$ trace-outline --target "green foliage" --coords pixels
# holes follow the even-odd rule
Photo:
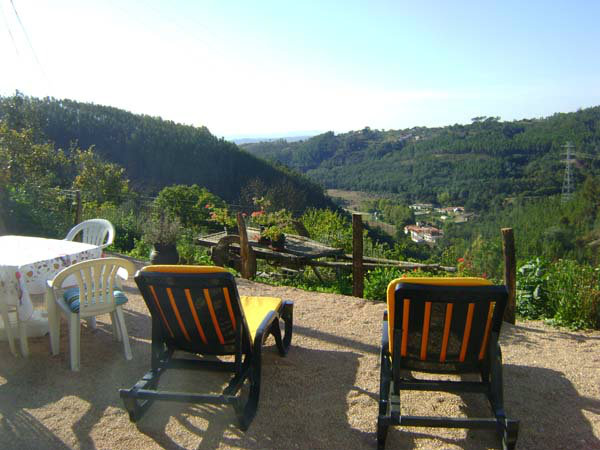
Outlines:
[[[236,145],[213,136],[206,127],[196,127],[179,124],[146,115],[137,115],[115,108],[66,100],[29,98],[18,94],[12,97],[0,97],[0,121],[8,123],[10,127],[19,130],[29,127],[35,130],[35,136],[44,136],[61,148],[69,148],[73,141],[83,148],[93,147],[94,152],[106,160],[119,165],[125,169],[133,185],[143,188],[146,193],[156,193],[166,186],[177,184],[191,185],[201,182],[204,187],[229,202],[239,201],[242,189],[252,180],[258,178],[269,188],[274,204],[281,208],[288,202],[301,212],[309,206],[322,207],[333,207],[331,201],[324,195],[321,187],[289,169],[267,162],[239,149]]]
[[[387,267],[382,267],[369,271],[364,281],[364,297],[371,300],[386,301],[387,285],[393,280],[400,277],[402,275],[403,271],[397,268]]]
[[[351,295],[352,291],[351,275],[342,275],[338,277],[334,271],[326,269],[319,269],[323,282],[316,277],[313,272],[309,270],[305,270],[292,277],[284,277],[278,278],[257,276],[255,280],[263,283],[280,286],[291,286],[305,290],[326,293],[335,293],[345,295]]]
[[[182,185],[174,185],[163,188],[159,193],[154,203],[158,209],[178,218],[184,227],[197,227],[209,220],[209,213],[212,209],[207,206],[214,208],[218,207],[223,208],[225,205],[224,201],[206,189],[194,184],[190,186]]]
[[[70,153],[74,163],[78,169],[78,173],[73,182],[73,189],[81,190],[83,200],[100,204],[107,202],[117,204],[122,202],[129,190],[128,181],[125,177],[125,170],[116,164],[103,161],[90,147],[88,150],[75,149]]]
[[[347,252],[352,252],[352,226],[349,220],[337,212],[329,210],[320,210],[311,208],[302,215],[301,221],[313,239],[335,248],[342,248]]]
[[[367,299],[379,301],[386,301],[387,297],[387,287],[392,280],[404,277],[418,278],[435,276],[436,277],[464,276],[464,273],[449,273],[445,272],[439,273],[434,273],[418,269],[409,270],[405,270],[395,267],[381,267],[368,272],[364,284],[364,295]]]
[[[180,259],[179,264],[196,265],[214,265],[209,254],[208,249],[199,246],[194,243],[197,238],[197,233],[190,229],[183,229],[179,235],[177,243],[177,248]]]
[[[520,267],[517,274],[516,312],[523,317],[533,319],[537,319],[547,317],[553,317],[554,313],[549,303],[548,292],[548,264],[537,258],[528,262]]]
[[[588,265],[580,264],[575,261],[560,259],[552,264],[537,258],[521,266],[518,271],[517,282],[517,312],[524,317],[535,319],[542,318],[549,319],[553,324],[575,328],[600,328],[600,268],[595,269]]]
[[[152,244],[148,243],[141,239],[134,239],[134,246],[132,250],[128,254],[133,257],[144,261],[148,260],[152,249]]]
[[[94,202],[83,202],[83,215],[84,219],[88,219],[100,217],[110,221],[115,228],[115,239],[110,249],[127,254],[132,251],[136,246],[136,242],[141,239],[143,232],[143,228],[146,221],[146,214],[140,212],[138,208],[134,202],[130,200],[119,205],[111,203],[106,203],[99,205]]]
[[[587,265],[582,265],[572,260],[561,260],[552,265],[548,275],[548,293],[549,301],[555,311],[553,318],[555,324],[572,328],[600,328],[600,268],[595,269]]]
[[[600,106],[566,114],[556,114],[548,118],[501,122],[494,117],[476,121],[469,125],[454,125],[441,128],[416,127],[411,129],[382,131],[362,130],[335,135],[331,131],[301,142],[288,143],[284,141],[250,144],[242,147],[256,155],[279,161],[297,170],[326,187],[371,192],[403,193],[410,201],[438,201],[443,204],[458,203],[472,210],[491,210],[500,205],[503,199],[520,195],[543,196],[561,193],[563,166],[564,143],[571,140],[578,151],[592,156],[592,158],[579,158],[575,179],[578,184],[585,174],[599,175],[600,171]]]
[[[469,248],[465,253],[464,260],[464,269],[468,271],[470,276],[480,276],[487,278],[501,279],[503,275],[503,266],[502,251],[500,237],[493,239],[483,239],[482,236],[477,236],[474,240]]]

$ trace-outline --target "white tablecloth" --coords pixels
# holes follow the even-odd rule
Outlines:
[[[33,305],[29,294],[43,294],[46,289],[45,283],[61,270],[77,262],[102,257],[102,248],[93,245],[70,241],[33,237],[8,235],[10,236],[0,236],[0,300],[9,305],[17,305],[19,320],[26,321],[31,319],[33,315]]]

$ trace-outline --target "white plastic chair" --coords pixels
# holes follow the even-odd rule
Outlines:
[[[113,337],[117,340],[123,342],[125,358],[131,361],[132,355],[127,330],[121,305],[125,303],[127,299],[121,290],[121,284],[119,278],[127,279],[129,274],[135,273],[135,267],[133,263],[121,258],[110,257],[84,261],[73,265],[62,270],[51,280],[47,282],[46,302],[47,302],[52,354],[59,354],[60,330],[60,318],[59,311],[67,317],[69,325],[69,336],[71,369],[77,372],[80,368],[80,336],[81,320],[110,312],[113,329]],[[77,287],[64,286],[65,279],[72,276],[76,279]]]
[[[80,233],[82,234],[82,238],[81,242],[86,243],[104,248],[113,243],[115,235],[115,229],[110,221],[103,219],[91,219],[82,222],[74,226],[68,233],[64,240],[68,240],[73,241],[76,236]]]

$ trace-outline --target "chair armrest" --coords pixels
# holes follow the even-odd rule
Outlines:
[[[253,349],[254,353],[260,354],[261,348],[267,333],[271,326],[273,322],[278,316],[275,311],[269,311],[262,321],[257,330],[254,338]]]
[[[382,352],[389,353],[389,339],[388,326],[387,316],[384,321],[382,323],[382,329],[381,344]]]

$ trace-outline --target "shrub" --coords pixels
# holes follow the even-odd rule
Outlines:
[[[520,267],[517,272],[516,295],[516,310],[518,314],[525,318],[536,319],[554,316],[554,312],[549,302],[547,282],[548,280],[547,268],[548,264],[539,258],[528,262]]]
[[[177,241],[177,248],[180,259],[180,264],[187,264],[210,265],[214,264],[211,259],[207,249],[199,246],[195,244],[197,233],[192,229],[187,228],[182,230]]]
[[[573,260],[560,260],[550,264],[538,258],[528,262],[519,268],[517,275],[517,313],[524,317],[535,319],[542,318],[549,319],[553,324],[576,329],[585,328],[600,328],[600,297],[599,268],[595,269],[588,265],[581,264]]]
[[[387,286],[392,280],[401,276],[403,272],[399,269],[394,267],[382,267],[369,271],[364,281],[364,297],[371,300],[386,301],[386,296]]]
[[[559,325],[577,329],[586,328],[600,328],[600,295],[599,268],[595,269],[588,265],[580,264],[572,260],[558,260],[550,269],[548,279],[549,301],[554,311],[553,322]]]

